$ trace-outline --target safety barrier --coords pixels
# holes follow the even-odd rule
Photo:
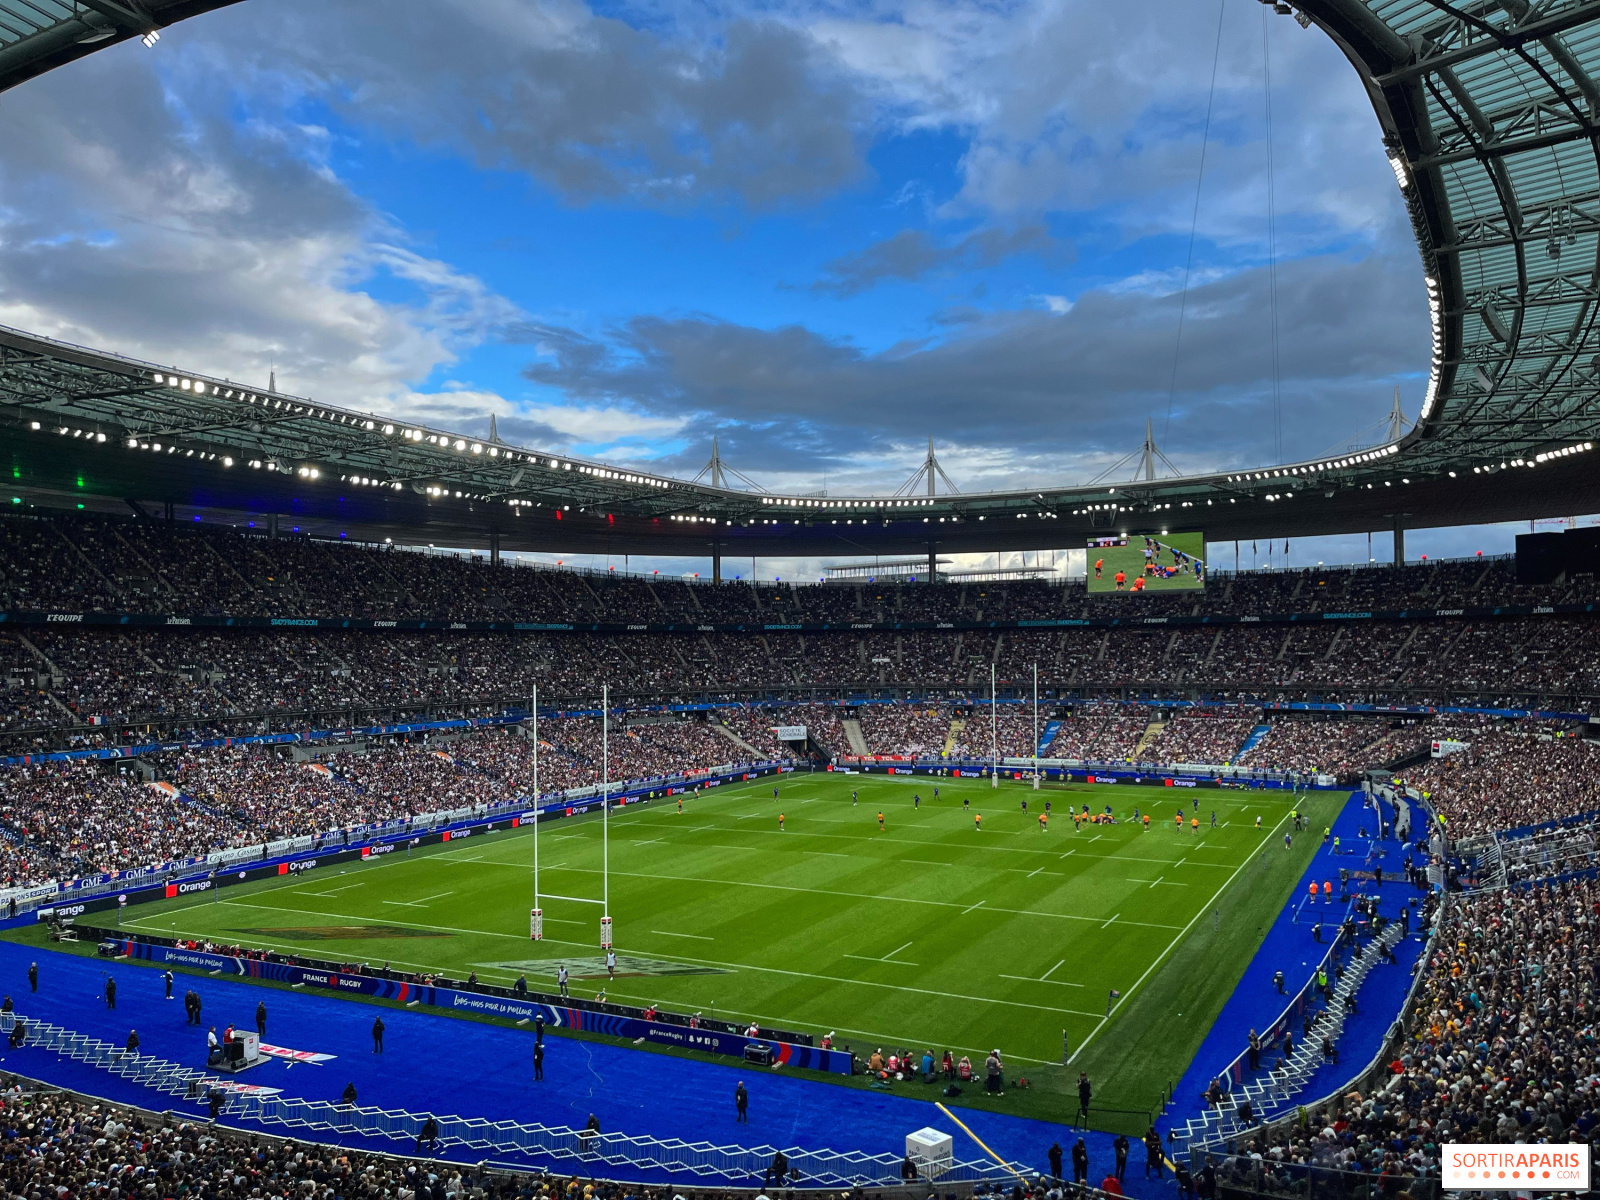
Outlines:
[[[223,1114],[235,1119],[308,1132],[369,1137],[417,1145],[432,1121],[439,1149],[462,1148],[479,1154],[618,1168],[654,1170],[734,1181],[763,1178],[781,1148],[768,1145],[749,1147],[580,1130],[568,1127],[394,1110],[296,1098],[144,1054],[16,1013],[0,1013],[0,1033],[11,1035],[20,1021],[23,1026],[22,1044],[51,1051],[161,1093],[206,1102],[217,1092]],[[783,1147],[790,1186],[839,1188],[882,1186],[899,1182],[903,1159],[899,1155]],[[937,1177],[941,1183],[1007,1182],[1036,1173],[1018,1164],[982,1160],[954,1163]]]

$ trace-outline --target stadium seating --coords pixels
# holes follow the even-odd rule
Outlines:
[[[136,736],[255,731],[273,722],[337,724],[427,710],[496,712],[537,686],[548,700],[593,702],[602,680],[621,698],[710,699],[890,688],[981,695],[992,669],[1002,691],[1028,697],[1036,675],[1043,694],[1151,692],[1247,701],[1322,698],[1361,702],[1571,708],[1600,692],[1600,623],[1581,615],[1517,619],[1151,627],[656,634],[483,634],[128,627],[110,630],[58,624],[19,626],[0,636],[0,750],[106,744]],[[1129,613],[1128,597],[1087,596],[1080,581],[948,584],[720,585],[487,564],[481,556],[443,556],[221,528],[102,518],[0,519],[0,608],[226,613],[242,616],[502,619],[629,623],[1023,620]],[[1509,561],[1490,559],[1423,565],[1217,575],[1207,593],[1141,597],[1140,614],[1263,614],[1409,605],[1441,606],[1590,599],[1592,580],[1532,589],[1516,585]],[[1007,752],[1027,756],[1031,725],[1006,735]],[[1258,763],[1285,747],[1279,736],[1255,752]],[[1132,748],[1107,747],[1105,757],[1125,757]]]
[[[319,762],[306,762],[264,747],[228,747],[144,757],[140,766],[161,780],[147,780],[125,760],[42,762],[0,769],[0,867],[8,886],[33,885],[200,858],[213,851],[376,824],[432,812],[511,803],[533,792],[533,741],[501,727],[432,740],[402,741],[357,752],[333,746]],[[755,758],[704,722],[616,723],[610,732],[611,781],[642,781],[722,766]],[[600,784],[602,727],[596,717],[543,720],[540,726],[539,788],[542,795]]]
[[[1585,1142],[1600,1123],[1600,1068],[1586,1032],[1597,996],[1588,938],[1600,900],[1600,886],[1592,877],[1452,899],[1442,912],[1424,979],[1403,1018],[1406,1037],[1381,1076],[1369,1086],[1351,1089],[1328,1108],[1247,1138],[1239,1157],[1225,1159],[1218,1173],[1224,1187],[1289,1195],[1294,1163],[1394,1177],[1438,1174],[1440,1146],[1448,1142]]]
[[[434,1200],[470,1196],[491,1200],[560,1196],[566,1181],[542,1175],[385,1155],[369,1155],[340,1148],[242,1133],[173,1114],[164,1117],[66,1093],[14,1084],[0,1093],[0,1136],[10,1150],[0,1163],[0,1184],[10,1196],[111,1195],[297,1196],[310,1200],[353,1195],[405,1197],[409,1200]],[[159,1184],[141,1185],[140,1179],[157,1179]]]
[[[1440,1141],[1589,1138],[1596,1124],[1600,1067],[1578,1036],[1596,999],[1587,948],[1600,899],[1593,878],[1600,808],[1600,750],[1572,720],[1465,713],[1292,712],[1289,702],[1307,699],[1582,710],[1600,691],[1600,623],[1580,614],[1521,618],[1104,627],[650,633],[295,630],[21,625],[0,632],[0,752],[125,744],[184,734],[245,734],[411,716],[422,719],[520,712],[536,684],[544,706],[583,710],[540,720],[539,789],[548,794],[797,754],[772,728],[802,724],[820,757],[877,756],[1076,759],[1101,764],[1233,763],[1250,771],[1351,774],[1384,764],[1424,797],[1455,839],[1562,821],[1563,827],[1505,851],[1506,892],[1449,899],[1387,1076],[1348,1092],[1307,1124],[1257,1130],[1246,1155],[1222,1158],[1218,1180],[1257,1193],[1291,1188],[1289,1173],[1303,1165],[1399,1177],[1436,1171]],[[215,528],[67,517],[0,520],[0,609],[691,625],[1023,621],[1127,614],[1127,597],[1088,596],[1080,582],[793,586],[584,574]],[[36,761],[0,768],[0,872],[9,886],[67,880],[448,810],[513,803],[532,792],[533,740],[512,726],[327,747],[318,760],[266,746],[189,747],[120,760]],[[1214,575],[1207,593],[1141,597],[1141,615],[1254,615],[1594,601],[1590,578],[1530,589],[1499,559],[1410,566]],[[47,1109],[116,1146],[135,1121],[109,1110],[71,1114],[72,1099],[36,1096],[0,1107],[0,1128],[24,1141]],[[420,1164],[350,1158],[367,1191],[461,1191]],[[158,1144],[189,1142],[197,1178],[232,1169],[228,1138],[179,1127],[146,1134]],[[618,706],[605,756],[593,703],[604,681]],[[308,1162],[267,1147],[253,1161],[292,1181]],[[0,1164],[14,1195],[40,1189],[23,1158]],[[664,701],[742,701],[741,705],[676,716]],[[481,1195],[531,1194],[525,1183],[483,1178]],[[1125,703],[1139,695],[1206,700],[1186,707]],[[1465,743],[1459,752],[1431,758],[1434,739]],[[987,705],[990,671],[1008,704]]]
[[[492,633],[27,624],[0,632],[0,753],[524,711],[535,684],[545,707],[593,708],[601,681],[632,714],[612,727],[611,778],[628,781],[791,752],[771,735],[774,724],[805,724],[815,749],[835,760],[852,755],[851,720],[873,756],[1060,757],[1100,763],[1230,763],[1257,770],[1352,774],[1370,765],[1397,765],[1460,836],[1581,815],[1600,807],[1588,744],[1557,723],[1477,717],[1336,717],[1274,712],[1266,734],[1241,753],[1266,704],[1315,698],[1381,703],[1451,702],[1575,708],[1600,691],[1600,622],[1577,615],[1512,619],[990,629],[648,633]],[[482,555],[441,555],[128,518],[0,518],[0,606],[9,609],[534,620],[546,623],[684,624],[1030,620],[1128,613],[1128,597],[1086,595],[1081,581],[945,584],[750,585],[490,565]],[[322,775],[271,753],[240,748],[144,758],[176,793],[158,795],[124,765],[37,765],[0,771],[0,864],[14,882],[147,865],[224,847],[413,815],[420,809],[506,802],[532,788],[526,739],[480,732],[444,748],[419,742],[335,755]],[[1507,559],[1214,576],[1207,592],[1141,597],[1142,615],[1257,614],[1593,600],[1589,577],[1542,589],[1519,586]],[[599,722],[582,716],[544,722],[540,788],[559,792],[600,782]],[[782,703],[783,708],[720,709],[708,720],[662,722],[642,710],[670,701]],[[1161,709],[1116,703],[1133,693],[1210,698],[1211,708]],[[1415,764],[1435,736],[1472,742],[1466,753]],[[836,702],[863,693],[929,698],[840,709]],[[152,816],[136,831],[117,818],[132,794]],[[1025,703],[1000,705],[992,724],[985,699],[991,671],[1003,693]],[[1037,752],[1033,692],[1036,669],[1041,698],[1037,733],[1057,721],[1048,746]]]
[[[235,616],[418,617],[490,620],[509,616],[542,621],[641,621],[781,623],[834,621],[883,622],[1076,618],[1128,613],[1128,596],[1088,595],[1082,580],[979,582],[934,587],[862,582],[823,586],[703,582],[490,564],[484,554],[434,554],[298,537],[268,538],[263,531],[210,525],[178,526],[129,518],[8,516],[0,522],[0,609],[14,611],[227,613]],[[1203,612],[1251,614],[1590,602],[1600,597],[1592,575],[1541,588],[1518,585],[1508,557],[1435,563],[1216,574],[1205,593],[1170,593],[1139,597],[1140,613],[1157,617]]]

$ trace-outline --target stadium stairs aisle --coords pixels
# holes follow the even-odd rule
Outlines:
[[[1313,941],[1312,928],[1317,919],[1337,924],[1348,907],[1339,903],[1308,905],[1295,919],[1310,882],[1332,881],[1337,890],[1340,869],[1364,870],[1367,841],[1359,836],[1364,824],[1370,833],[1375,822],[1359,791],[1352,794],[1331,829],[1346,850],[1359,846],[1359,852],[1334,855],[1331,838],[1320,848],[1297,885],[1293,902],[1279,915],[1180,1082],[1162,1126],[1180,1125],[1203,1110],[1202,1092],[1247,1045],[1249,1029],[1265,1030],[1284,1009],[1288,998],[1278,995],[1271,981],[1276,970],[1284,970],[1287,989],[1292,996],[1306,980],[1327,949]],[[1391,839],[1380,844],[1385,881],[1378,890],[1380,913],[1393,919],[1408,901],[1413,911],[1412,934],[1395,948],[1399,966],[1379,963],[1366,978],[1356,995],[1359,1011],[1347,1019],[1339,1044],[1340,1064],[1326,1063],[1313,1075],[1297,1100],[1304,1103],[1323,1097],[1361,1071],[1377,1051],[1399,1011],[1412,979],[1412,970],[1425,947],[1425,937],[1417,929],[1416,913],[1424,894],[1404,880],[1405,846]],[[1377,886],[1372,880],[1352,881],[1351,895],[1371,895]],[[1308,831],[1298,836],[1320,837],[1320,831]]]
[[[722,1062],[660,1054],[546,1034],[545,1082],[532,1082],[532,1031],[479,1023],[421,1010],[360,1003],[305,991],[268,988],[242,981],[175,973],[174,1000],[164,1000],[160,970],[0,942],[0,991],[11,997],[19,1013],[119,1045],[136,1028],[143,1052],[189,1066],[203,1066],[207,1027],[253,1029],[256,1003],[266,1002],[268,1044],[338,1056],[322,1065],[269,1062],[243,1073],[238,1080],[308,1099],[337,1100],[348,1082],[356,1085],[360,1105],[581,1127],[592,1112],[608,1132],[719,1143],[902,1153],[905,1135],[926,1125],[954,1136],[958,1159],[984,1158],[980,1148],[932,1103],[938,1089],[911,1083],[897,1096]],[[0,1068],[93,1095],[158,1109],[186,1105],[89,1066],[27,1046],[0,1056]],[[955,1115],[1000,1156],[1045,1171],[1050,1143],[1059,1140],[1069,1159],[1076,1131],[1050,1123],[956,1108]],[[1112,1163],[1111,1134],[1086,1133],[1092,1182],[1099,1183]],[[1135,1143],[1127,1180],[1129,1195],[1151,1197],[1173,1191],[1144,1181],[1140,1147]],[[186,1024],[181,997],[192,986],[203,998],[203,1026]],[[750,1122],[734,1123],[733,1088],[742,1078],[750,1092]],[[400,1142],[345,1140],[346,1145],[399,1153],[411,1149]],[[380,1013],[386,1026],[384,1055],[373,1054],[370,1028]],[[612,1176],[650,1182],[674,1179],[662,1172],[614,1170]],[[40,963],[40,993],[30,995],[25,972],[33,959]],[[107,974],[117,980],[117,1009],[108,1011],[103,996]]]

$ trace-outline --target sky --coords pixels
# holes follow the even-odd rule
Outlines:
[[[916,469],[931,437],[945,469],[964,492],[1126,476],[1148,420],[1167,458],[1185,473],[1298,460],[1376,438],[1396,392],[1413,415],[1425,387],[1429,336],[1418,255],[1369,104],[1353,71],[1327,37],[1250,0],[860,0],[713,0],[693,6],[646,0],[253,0],[167,29],[154,47],[123,43],[5,94],[0,149],[0,323],[242,381],[412,419],[507,440],[688,477],[705,465],[715,436],[724,459],[768,489],[888,493]],[[1507,551],[1512,527],[1411,535],[1411,555]],[[1289,560],[1364,561],[1363,538],[1307,540]],[[757,574],[812,574],[814,563],[768,563]]]

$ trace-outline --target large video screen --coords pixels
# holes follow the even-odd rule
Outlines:
[[[1087,547],[1087,586],[1090,593],[1117,592],[1136,593],[1203,589],[1205,581],[1205,538],[1203,533],[1188,532],[1154,535],[1116,535],[1092,538]]]

